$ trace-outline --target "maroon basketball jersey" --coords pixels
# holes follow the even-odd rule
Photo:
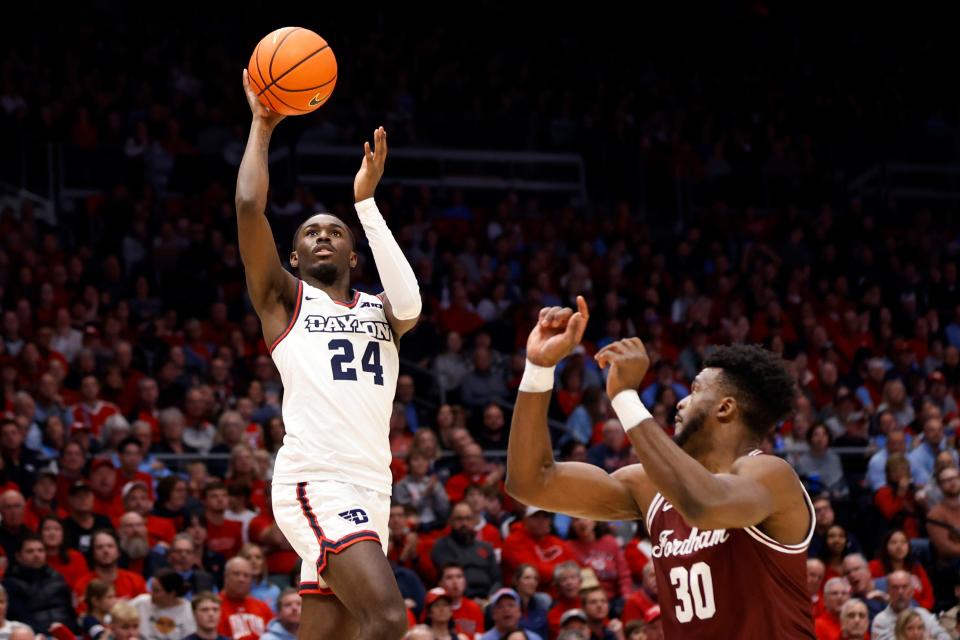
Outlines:
[[[814,639],[810,600],[806,590],[806,553],[814,528],[814,511],[809,496],[803,492],[810,514],[810,530],[803,543],[792,545],[780,544],[755,527],[736,529],[702,531],[687,524],[684,519],[658,492],[646,512],[646,524],[651,536],[653,561],[656,575],[665,640],[729,639],[748,640],[779,640]]]

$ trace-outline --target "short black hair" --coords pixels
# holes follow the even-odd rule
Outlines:
[[[143,446],[142,442],[134,436],[127,436],[122,440],[118,443],[117,448],[118,453],[122,453],[129,445],[135,445],[142,453]]]
[[[292,240],[292,249],[295,253],[297,246],[299,235],[304,226],[309,220],[317,215],[327,215],[337,219],[346,230],[351,242],[351,249],[356,250],[356,239],[349,225],[343,220],[334,214],[323,211],[317,211],[301,223],[294,232]]]
[[[159,569],[153,574],[152,578],[162,586],[164,591],[173,593],[178,597],[183,597],[186,593],[188,589],[182,576],[173,569],[169,567],[164,567]]]
[[[757,345],[735,345],[717,348],[704,362],[704,367],[721,369],[721,383],[729,386],[741,409],[744,422],[751,431],[762,437],[782,419],[794,409],[795,383],[779,356]]]

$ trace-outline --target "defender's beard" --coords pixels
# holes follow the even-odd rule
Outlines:
[[[696,433],[700,431],[705,427],[706,417],[702,412],[697,414],[693,414],[686,418],[682,422],[682,429],[674,435],[674,442],[682,448],[694,437]]]

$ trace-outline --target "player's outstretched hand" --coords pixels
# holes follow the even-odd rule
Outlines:
[[[376,188],[384,172],[384,166],[388,151],[386,130],[381,126],[374,131],[374,146],[372,151],[369,141],[364,143],[364,154],[361,167],[355,178],[354,187],[355,202],[360,202],[373,196]]]
[[[540,366],[553,366],[569,354],[576,345],[580,343],[589,318],[589,311],[583,296],[577,296],[577,312],[569,308],[549,307],[541,310],[537,324],[529,335],[527,343],[527,358],[533,363]]]
[[[244,91],[254,119],[259,119],[272,128],[284,118],[284,115],[272,111],[260,102],[249,82],[247,68],[242,71],[242,79]]]
[[[607,379],[607,389],[608,397],[612,399],[622,390],[638,389],[650,366],[650,359],[642,342],[638,337],[619,340],[604,347],[595,355],[595,359],[602,368],[610,367]]]

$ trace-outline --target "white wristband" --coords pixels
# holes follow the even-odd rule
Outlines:
[[[548,391],[552,391],[554,387],[554,374],[555,366],[545,367],[537,365],[527,360],[524,372],[518,390],[525,392],[538,393]]]
[[[643,404],[636,390],[625,390],[618,393],[611,401],[611,405],[618,417],[625,432],[648,419],[652,419],[652,415]]]

